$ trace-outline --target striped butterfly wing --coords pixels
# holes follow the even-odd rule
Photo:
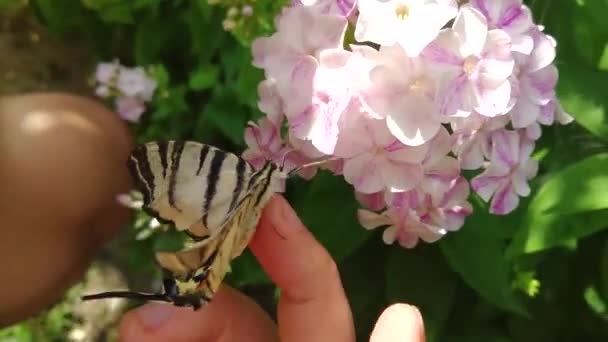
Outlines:
[[[128,161],[128,166],[138,188],[144,194],[144,209],[151,215],[163,222],[173,223],[178,230],[184,230],[196,239],[217,235],[236,208],[250,190],[256,173],[250,164],[238,156],[208,145],[190,141],[170,141],[166,142],[150,142],[135,148]]]
[[[164,279],[164,293],[151,294],[127,291],[113,291],[84,296],[82,300],[89,300],[118,297],[165,301],[180,306],[191,306],[196,309],[211,299],[217,291],[227,272],[231,261],[241,254],[250,241],[263,209],[276,188],[274,175],[279,171],[274,164],[269,163],[259,171],[254,171],[251,165],[239,157],[211,146],[194,142],[169,141],[148,143],[137,147],[130,156],[128,166],[138,188],[144,194],[144,210],[161,221],[174,223],[176,227],[189,233],[194,239],[194,245],[177,252],[157,252],[156,258],[161,267],[171,275]]]
[[[198,242],[189,248],[176,252],[158,252],[155,257],[163,269],[170,271],[176,279],[179,291],[182,296],[198,298],[203,302],[209,302],[217,291],[229,269],[232,260],[242,254],[252,237],[261,215],[262,210],[274,192],[273,187],[274,175],[277,168],[269,164],[252,176],[253,182],[249,190],[228,220],[225,227],[216,238]]]

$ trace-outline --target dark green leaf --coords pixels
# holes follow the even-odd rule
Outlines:
[[[460,231],[446,236],[439,243],[442,251],[452,269],[459,274],[466,283],[484,298],[501,308],[519,314],[525,314],[526,310],[515,295],[511,287],[511,276],[512,266],[505,257],[504,250],[504,242],[491,231],[494,227],[485,226],[482,221],[476,220],[477,216],[473,215],[467,219],[467,223]]]
[[[601,71],[579,65],[575,62],[568,61],[560,65],[560,80],[558,86],[558,96],[565,109],[574,116],[575,120],[597,136],[608,140],[608,100],[605,89],[608,89],[608,72]]]
[[[237,107],[235,108],[234,103],[230,103],[230,97],[221,98],[221,97],[215,99],[208,103],[203,111],[202,116],[203,119],[199,125],[205,126],[204,129],[208,130],[212,128],[219,130],[224,135],[229,138],[230,141],[238,146],[244,146],[244,132],[249,116],[248,112]]]
[[[605,220],[608,216],[608,210],[600,210],[608,207],[608,172],[608,154],[598,154],[580,161],[569,166],[562,171],[550,177],[533,199],[530,205],[522,226],[509,249],[509,256],[515,256],[522,253],[530,253],[557,246],[573,239],[577,239],[591,234],[608,226]]]
[[[341,278],[353,315],[357,337],[357,341],[367,341],[375,324],[381,313],[388,305],[385,298],[385,273],[386,257],[390,249],[382,241],[380,234],[375,234],[353,253],[347,257],[338,265]]]
[[[567,214],[572,214],[584,211],[598,210],[608,208],[608,153],[595,155],[570,165],[558,173],[551,176],[538,192],[530,204],[529,215],[536,216],[540,216],[554,213]]]
[[[209,64],[200,67],[193,72],[190,76],[189,83],[189,87],[194,90],[197,91],[208,89],[215,85],[218,80],[219,72],[219,68],[214,65]]]
[[[440,340],[442,329],[452,308],[457,280],[457,276],[450,269],[436,246],[421,245],[412,250],[408,250],[392,245],[386,268],[386,295],[389,303],[403,302],[415,305],[419,308],[424,318],[427,341],[436,341]]]
[[[231,265],[231,270],[227,277],[227,281],[234,286],[239,287],[249,286],[253,285],[270,284],[271,281],[248,248],[244,253],[233,261]]]
[[[329,251],[335,259],[339,261],[350,254],[372,234],[365,230],[358,222],[356,215],[358,205],[354,198],[352,187],[345,182],[342,177],[334,176],[325,171],[321,171],[311,182],[301,181],[298,187],[293,191],[298,194],[293,199],[292,204],[304,223],[315,236]]]

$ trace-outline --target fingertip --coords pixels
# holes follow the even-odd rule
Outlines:
[[[158,341],[220,341],[245,340],[276,341],[276,327],[266,313],[252,300],[236,290],[223,286],[209,304],[196,311],[191,308],[179,307],[163,303],[152,303],[141,306],[129,312],[124,315],[119,328],[119,340],[124,342],[139,341],[153,342]]]
[[[424,325],[422,317],[417,307],[408,304],[398,303],[390,306],[383,311],[376,324],[370,338],[370,342],[402,341],[423,342],[425,341]]]

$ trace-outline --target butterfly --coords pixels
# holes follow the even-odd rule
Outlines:
[[[185,249],[175,252],[156,252],[155,259],[164,272],[163,283],[163,293],[146,293],[126,291],[114,291],[84,296],[83,300],[110,298],[127,298],[168,302],[178,306],[187,306],[196,310],[211,301],[229,269],[230,262],[244,251],[254,233],[264,207],[286,178],[301,168],[286,172],[274,163],[268,162],[257,171],[247,161],[236,155],[206,144],[190,141],[168,141],[164,142],[150,142],[136,147],[129,156],[127,166],[137,188],[143,195],[143,210],[161,222],[174,225],[176,229],[184,232],[192,238],[193,243]]]

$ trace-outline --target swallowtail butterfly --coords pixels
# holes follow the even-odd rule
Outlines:
[[[143,209],[161,222],[174,224],[177,229],[185,232],[194,240],[192,245],[183,250],[175,252],[156,252],[156,260],[166,275],[163,280],[164,293],[153,294],[125,291],[116,291],[84,296],[83,300],[120,297],[168,302],[178,306],[190,306],[196,310],[211,300],[222,282],[232,260],[243,252],[253,235],[263,208],[277,189],[280,181],[288,176],[281,168],[270,162],[257,171],[246,161],[238,156],[208,145],[190,141],[148,142],[135,148],[130,155],[127,165],[138,190],[142,192],[144,197]]]

